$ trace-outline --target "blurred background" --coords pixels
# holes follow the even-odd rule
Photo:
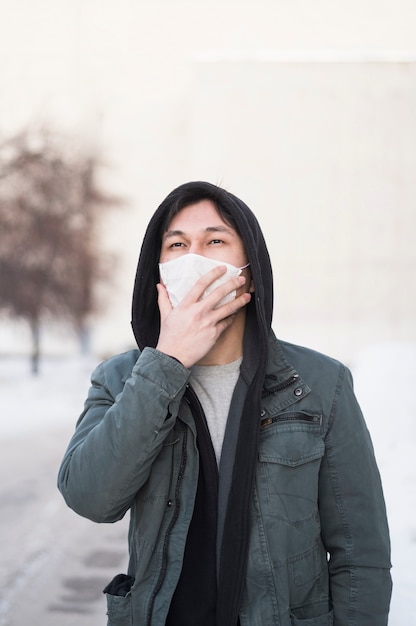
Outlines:
[[[99,249],[118,258],[111,285],[101,295],[101,308],[89,322],[92,349],[104,355],[131,346],[130,299],[139,248],[148,219],[163,198],[176,185],[194,178],[220,184],[241,197],[254,210],[265,232],[274,267],[276,284],[275,328],[278,335],[348,360],[365,344],[388,340],[416,340],[415,247],[416,75],[416,6],[412,1],[378,2],[371,0],[346,2],[266,1],[213,1],[53,0],[2,0],[0,27],[0,135],[5,140],[18,133],[45,127],[100,158],[105,164],[97,174],[105,191],[124,199],[122,209],[105,211],[99,223]],[[17,332],[1,331],[1,351],[26,349],[25,324]],[[52,350],[56,339],[48,323],[42,330],[46,347]],[[57,349],[69,348],[60,334]]]
[[[416,363],[416,6],[413,0],[289,0],[152,0],[0,0],[0,382],[3,400],[2,441],[22,443],[22,432],[33,432],[29,416],[35,395],[39,405],[37,419],[49,429],[55,424],[58,447],[56,465],[67,444],[50,407],[59,385],[70,378],[71,395],[59,419],[69,437],[87,389],[89,370],[96,361],[134,346],[130,325],[131,294],[140,244],[149,218],[165,196],[178,184],[197,179],[220,184],[243,199],[257,215],[268,243],[275,274],[275,331],[279,337],[323,351],[347,363],[353,369],[358,395],[371,429],[383,477],[394,542],[396,587],[392,625],[414,624],[416,533],[413,459],[416,409],[413,376]],[[36,383],[23,377],[19,358],[36,360],[36,352],[45,359],[44,377]],[[61,606],[59,625],[101,623],[83,620]],[[25,616],[12,618],[0,600],[0,624],[24,624]],[[19,591],[14,586],[7,598],[10,607]],[[55,504],[50,517],[63,515]]]

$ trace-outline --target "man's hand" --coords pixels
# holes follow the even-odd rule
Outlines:
[[[225,266],[215,268],[199,279],[187,296],[174,309],[171,304],[165,287],[161,284],[157,284],[158,294],[158,302],[161,318],[159,339],[156,349],[178,359],[187,369],[198,362],[211,350],[222,333],[233,324],[236,315],[251,299],[250,293],[245,292],[238,296],[232,301],[215,308],[224,296],[244,286],[245,277],[240,275],[231,279],[218,287],[210,294],[201,301],[200,298],[208,286],[226,272]]]

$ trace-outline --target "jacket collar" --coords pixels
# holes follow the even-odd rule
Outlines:
[[[302,399],[309,394],[311,390],[308,384],[300,375],[297,371],[285,358],[281,344],[271,330],[269,342],[269,352],[262,397],[262,413],[266,404],[268,413],[276,413],[286,408]]]

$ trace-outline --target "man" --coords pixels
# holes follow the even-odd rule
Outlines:
[[[223,189],[198,181],[177,187],[162,203],[148,225],[139,260],[133,297],[132,326],[139,349],[114,357],[95,370],[86,404],[59,471],[59,487],[69,506],[82,515],[98,522],[115,522],[131,511],[129,542],[130,558],[128,574],[118,574],[105,590],[108,603],[108,624],[116,626],[375,626],[386,626],[391,592],[389,536],[382,490],[369,435],[353,392],[350,372],[341,364],[318,353],[277,340],[271,330],[273,287],[269,256],[257,219],[243,202]]]

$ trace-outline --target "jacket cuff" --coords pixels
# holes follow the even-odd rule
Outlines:
[[[170,356],[153,348],[146,347],[139,357],[133,369],[133,375],[138,375],[149,380],[154,385],[160,388],[162,393],[172,400],[178,397],[178,395],[182,396],[190,376],[190,370],[183,366],[181,362]]]

